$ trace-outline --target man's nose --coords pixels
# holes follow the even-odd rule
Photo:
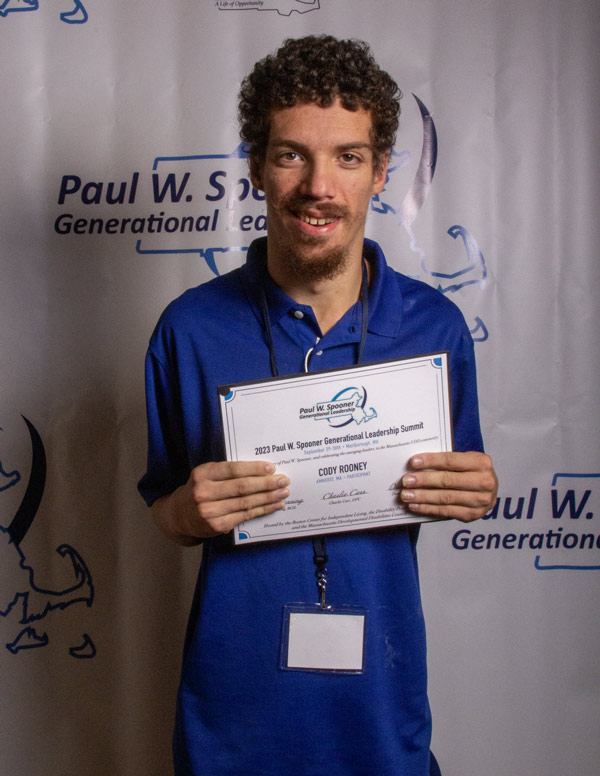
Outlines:
[[[326,160],[313,160],[306,166],[301,185],[301,193],[304,195],[316,200],[333,198],[336,194],[336,183],[335,166]]]

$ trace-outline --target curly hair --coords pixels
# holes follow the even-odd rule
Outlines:
[[[328,108],[338,97],[344,108],[354,111],[362,108],[371,112],[372,119],[371,138],[375,166],[379,165],[383,158],[393,147],[398,126],[401,92],[393,79],[377,65],[366,42],[355,40],[340,40],[328,35],[312,35],[297,39],[287,39],[275,54],[267,56],[256,63],[251,73],[242,81],[239,97],[238,113],[241,138],[252,164],[263,163],[269,136],[271,110],[293,106],[299,103],[312,102]]]

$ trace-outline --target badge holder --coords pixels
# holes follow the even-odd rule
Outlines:
[[[315,571],[321,603],[294,603],[284,605],[280,657],[280,668],[284,670],[344,674],[362,674],[364,667],[364,651],[367,610],[356,606],[327,606],[326,601],[327,571],[325,567],[328,557],[325,551],[325,539],[313,539]]]

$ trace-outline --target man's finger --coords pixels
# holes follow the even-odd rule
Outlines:
[[[449,505],[415,504],[410,503],[405,506],[413,513],[424,516],[451,519],[456,519],[462,522],[472,522],[482,517],[482,510],[477,508],[457,505],[453,504]]]
[[[454,507],[463,507],[474,508],[480,511],[490,505],[490,493],[482,491],[466,491],[443,489],[403,489],[400,493],[400,499],[409,506],[416,505],[422,505],[425,509],[431,506]]]
[[[194,482],[193,491],[194,500],[199,503],[203,502],[220,501],[236,498],[243,498],[259,494],[268,493],[285,488],[289,485],[290,479],[283,475],[273,475],[269,477],[252,477],[233,480],[213,481],[204,479]]]
[[[493,470],[491,459],[487,454],[474,451],[469,452],[451,452],[429,453],[420,453],[410,458],[408,464],[409,469],[416,471],[426,469],[443,470],[460,472],[471,471],[480,471]]]
[[[448,471],[425,471],[405,474],[401,480],[401,485],[406,488],[437,489],[446,489],[468,491],[477,491],[482,490],[488,493],[494,492],[496,481],[492,472],[468,471],[464,472]]]
[[[204,477],[211,480],[218,481],[248,477],[271,475],[275,473],[275,467],[271,462],[263,461],[222,461],[218,462],[208,462],[195,468]]]
[[[191,477],[194,498],[197,503],[216,501],[237,497],[246,497],[257,493],[268,492],[287,487],[290,482],[289,478],[282,474],[273,474],[275,468],[272,464],[264,462],[220,462],[201,465],[193,470]]]
[[[271,491],[263,491],[240,497],[196,501],[196,508],[198,516],[204,521],[211,521],[228,515],[237,518],[233,525],[244,520],[259,516],[264,509],[273,506],[270,511],[283,508],[285,499],[289,496],[289,490],[286,487]]]

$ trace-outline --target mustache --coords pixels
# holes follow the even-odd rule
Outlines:
[[[330,202],[321,202],[309,197],[297,194],[292,194],[285,200],[284,205],[293,212],[298,213],[308,209],[319,212],[319,217],[326,218],[342,218],[347,216],[349,212],[348,207]]]

